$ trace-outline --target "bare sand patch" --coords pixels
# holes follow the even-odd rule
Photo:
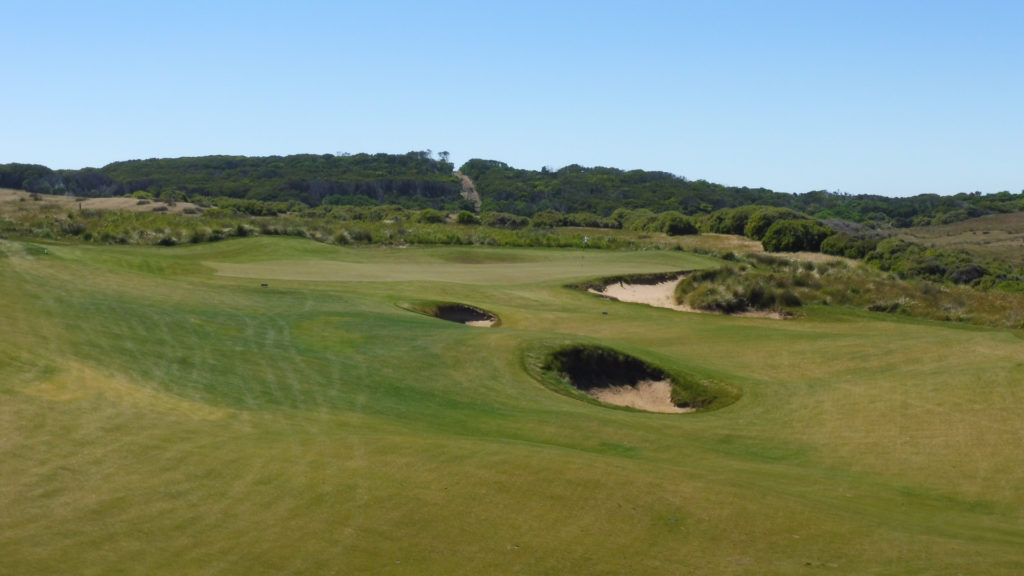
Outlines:
[[[591,389],[587,392],[597,400],[609,404],[633,408],[650,412],[667,413],[693,413],[695,409],[676,406],[671,399],[672,383],[667,380],[643,380],[631,386],[617,386]]]

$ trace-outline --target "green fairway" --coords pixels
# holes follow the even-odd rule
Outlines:
[[[780,320],[695,314],[611,301],[565,286],[593,277],[715,267],[715,258],[674,250],[633,251],[459,247],[341,247],[285,237],[258,237],[172,248],[0,242],[0,574],[794,574],[1024,574],[1024,342],[1019,331],[972,327],[827,306],[808,306],[800,318]],[[687,414],[653,414],[601,406],[556,393],[530,376],[536,355],[572,343],[610,347],[680,375],[723,383],[740,391],[740,400],[720,410]],[[498,315],[500,328],[475,328],[409,311],[409,302],[458,302]]]

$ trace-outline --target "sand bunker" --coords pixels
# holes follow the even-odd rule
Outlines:
[[[696,311],[689,306],[677,304],[674,297],[675,288],[682,276],[655,284],[628,284],[621,282],[608,285],[602,290],[589,289],[588,292],[620,301],[625,302],[646,304],[652,306],[683,311]]]
[[[410,304],[399,304],[402,308],[444,320],[463,324],[475,327],[495,327],[501,324],[497,315],[483,309],[464,304],[452,302],[421,302]]]
[[[435,316],[441,319],[476,327],[492,327],[496,325],[498,320],[495,315],[478,308],[462,304],[443,304],[437,306],[437,311]]]
[[[679,277],[655,284],[631,284],[620,282],[607,285],[602,291],[591,288],[587,292],[607,298],[623,302],[645,304],[650,306],[688,312],[711,314],[718,314],[719,312],[697,309],[687,305],[675,303],[675,287],[684,276]],[[731,316],[754,318],[782,319],[787,316],[783,313],[778,311],[760,310],[749,310],[747,311],[731,313]]]
[[[632,386],[620,386],[591,389],[588,394],[600,401],[609,404],[628,407],[651,412],[666,413],[682,413],[695,412],[694,408],[676,406],[671,399],[672,383],[668,380],[646,380],[638,382]]]
[[[669,413],[682,413],[696,411],[689,405],[677,405],[672,398],[675,385],[673,378],[663,370],[638,359],[609,348],[590,345],[579,345],[560,349],[550,353],[544,368],[558,373],[575,388],[604,403],[652,412]]]

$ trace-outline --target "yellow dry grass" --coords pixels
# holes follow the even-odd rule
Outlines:
[[[72,196],[49,195],[43,194],[36,195],[39,199],[35,200],[29,192],[7,189],[0,189],[0,211],[17,210],[22,203],[42,204],[38,207],[56,209],[61,211],[74,209],[108,211],[118,210],[140,212],[148,212],[157,211],[178,214],[182,214],[186,211],[200,210],[198,205],[188,202],[177,202],[172,205],[161,201],[142,202],[138,199],[126,197],[92,198],[79,200]]]
[[[167,393],[158,391],[139,383],[72,359],[66,359],[61,364],[59,369],[48,378],[37,383],[22,387],[19,391],[32,396],[58,402],[69,402],[98,397],[132,408],[180,415],[203,420],[223,419],[230,411],[225,409],[177,397]]]
[[[1005,214],[993,214],[945,225],[913,228],[899,231],[894,234],[902,239],[935,248],[964,250],[978,257],[1002,259],[1019,264],[1024,264],[1024,212]]]

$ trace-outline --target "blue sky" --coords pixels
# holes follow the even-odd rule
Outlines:
[[[473,157],[501,160],[517,168],[560,167],[569,164],[660,170],[695,179],[795,193],[818,189],[895,196],[934,193],[1022,191],[1024,179],[1024,2],[721,1],[361,2],[59,2],[18,0],[5,3],[0,49],[2,66],[0,162],[29,162],[60,168],[96,167],[125,159],[220,154],[265,155],[301,153],[449,151],[456,166]]]

